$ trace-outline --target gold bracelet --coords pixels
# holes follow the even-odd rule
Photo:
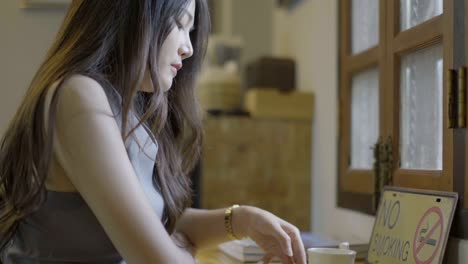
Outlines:
[[[225,210],[224,221],[224,223],[228,238],[232,240],[239,240],[239,238],[235,235],[233,231],[232,226],[233,209],[237,208],[240,206],[237,204],[235,204]]]

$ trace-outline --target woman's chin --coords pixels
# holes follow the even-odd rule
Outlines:
[[[169,81],[168,81],[162,84],[162,90],[165,92],[169,91],[171,88],[173,84],[172,80],[171,80]]]

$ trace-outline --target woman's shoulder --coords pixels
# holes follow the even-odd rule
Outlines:
[[[86,75],[80,74],[73,74],[66,79],[65,82],[66,83],[70,85],[81,86],[89,86],[100,87],[101,85],[94,79]]]
[[[77,112],[88,111],[94,112],[97,111],[111,114],[111,108],[110,108],[108,96],[104,88],[99,82],[92,78],[84,75],[76,74],[64,80],[61,89],[58,102],[58,113],[73,115]]]
[[[79,74],[75,74],[67,78],[63,83],[63,90],[61,96],[65,97],[71,97],[75,99],[75,100],[79,99],[95,101],[93,100],[101,100],[106,99],[106,94],[103,87],[99,82],[92,78],[84,75]]]

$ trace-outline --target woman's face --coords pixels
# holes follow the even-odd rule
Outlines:
[[[183,61],[193,55],[193,49],[190,37],[190,33],[194,26],[195,6],[195,0],[191,0],[188,6],[184,9],[180,18],[175,18],[175,25],[163,43],[160,53],[158,64],[160,79],[160,88],[164,91],[168,91],[172,85],[173,79],[177,74],[177,73],[183,66]],[[148,92],[153,92],[153,86],[151,83],[148,72],[146,72],[144,83],[142,90]]]

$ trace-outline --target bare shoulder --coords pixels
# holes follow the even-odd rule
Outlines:
[[[98,102],[99,100],[103,100],[107,101],[107,98],[103,88],[97,81],[87,76],[81,75],[73,75],[68,79],[64,82],[63,87],[64,89],[62,93],[64,98],[71,97],[70,99],[90,101]]]
[[[67,115],[67,116],[85,112],[99,112],[107,114],[112,114],[108,99],[103,87],[95,80],[87,76],[81,75],[73,75],[63,83],[63,86],[60,95],[58,105],[58,115]]]

